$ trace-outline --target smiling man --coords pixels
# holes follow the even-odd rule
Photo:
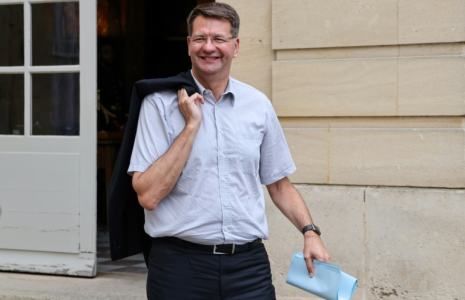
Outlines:
[[[269,260],[262,240],[269,238],[262,184],[266,185],[274,203],[304,236],[304,253],[310,275],[314,274],[313,259],[329,261],[329,256],[319,236],[319,229],[315,226],[301,197],[287,177],[296,170],[277,117],[270,102],[265,95],[252,87],[229,77],[232,61],[239,53],[239,16],[231,6],[217,2],[197,6],[188,17],[188,48],[192,63],[191,75],[199,92],[188,96],[185,90],[160,90],[145,97],[141,107],[137,132],[128,172],[133,175],[132,183],[140,204],[145,210],[145,232],[152,238],[147,289],[148,299],[275,299],[275,291],[272,284]]]

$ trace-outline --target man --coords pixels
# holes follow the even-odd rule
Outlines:
[[[189,96],[185,90],[161,90],[146,96],[142,104],[129,171],[133,176],[133,186],[141,206],[145,208],[145,230],[152,238],[147,289],[148,299],[275,299],[268,258],[261,240],[269,237],[264,208],[264,198],[261,184],[265,184],[275,204],[299,230],[304,229],[305,244],[304,253],[311,277],[315,271],[311,259],[330,260],[302,198],[287,178],[296,169],[270,101],[263,94],[251,87],[229,77],[232,61],[239,53],[239,17],[231,6],[217,2],[197,6],[188,17],[188,48],[192,63],[192,74],[200,92]]]

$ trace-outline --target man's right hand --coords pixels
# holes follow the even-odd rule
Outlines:
[[[178,106],[186,121],[186,125],[193,125],[197,128],[199,128],[202,120],[202,114],[200,106],[200,103],[203,104],[205,103],[203,98],[200,94],[196,93],[189,97],[185,89],[183,88],[178,91]]]

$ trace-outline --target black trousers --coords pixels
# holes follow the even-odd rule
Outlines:
[[[276,300],[275,291],[271,278],[270,265],[267,253],[263,244],[259,244],[251,250],[235,254],[215,254],[199,249],[161,239],[153,239],[149,263],[149,270],[147,282],[147,296],[149,300],[227,300],[243,299],[264,300]]]

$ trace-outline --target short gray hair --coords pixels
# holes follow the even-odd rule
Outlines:
[[[231,25],[231,34],[234,38],[238,37],[239,32],[240,20],[239,16],[234,8],[228,4],[219,2],[210,2],[212,3],[207,3],[196,6],[190,13],[187,19],[188,33],[190,37],[192,35],[193,23],[195,19],[200,15],[207,18],[224,19],[229,21]]]

